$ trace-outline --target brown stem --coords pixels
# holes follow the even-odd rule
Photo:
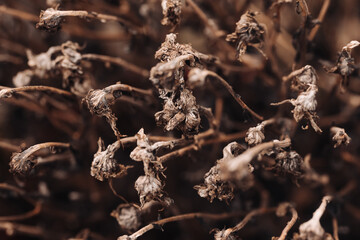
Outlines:
[[[41,227],[35,226],[30,226],[16,223],[8,222],[0,222],[0,229],[2,229],[6,231],[7,235],[11,236],[18,232],[19,233],[20,233],[32,236],[44,237],[44,231]]]
[[[39,21],[39,17],[35,15],[25,12],[16,9],[8,8],[8,7],[4,5],[0,5],[0,12],[3,13],[19,18],[28,21],[35,22]]]
[[[128,21],[122,18],[116,16],[104,14],[93,12],[89,12],[82,10],[55,10],[51,13],[59,17],[78,17],[83,18],[94,19],[99,20],[99,21],[104,23],[108,21],[114,21],[118,22],[123,25],[128,27],[138,33],[143,33],[144,29],[140,27],[134,25]]]
[[[22,149],[18,146],[10,143],[9,142],[4,140],[5,139],[0,139],[0,148],[1,148],[11,151],[19,151]]]
[[[241,212],[233,212],[231,213],[223,213],[219,214],[205,213],[191,213],[174,216],[156,221],[149,224],[145,226],[129,236],[121,236],[117,239],[119,240],[126,239],[134,240],[138,238],[147,232],[157,227],[157,226],[161,226],[167,223],[197,218],[202,218],[215,220],[219,220],[229,218],[240,215],[243,213]],[[124,237],[126,238],[121,238]]]
[[[338,231],[338,222],[335,216],[334,218],[333,216],[332,220],[333,230],[333,234],[334,240],[339,240]]]
[[[291,220],[289,221],[283,230],[279,238],[277,239],[280,240],[285,240],[287,235],[289,231],[296,222],[298,218],[298,214],[294,207],[290,206],[290,209],[292,216]]]
[[[113,57],[104,55],[94,54],[83,54],[81,59],[98,60],[118,65],[126,69],[144,77],[144,78],[148,78],[149,76],[149,71],[126,61],[124,59],[117,57]]]
[[[152,97],[153,96],[153,92],[152,89],[146,89],[146,90],[130,86],[130,85],[118,83],[117,84],[111,85],[105,88],[104,87],[104,91],[113,93],[115,91],[124,91],[128,92],[137,93],[141,95],[150,96]]]
[[[320,23],[322,23],[325,16],[329,7],[331,0],[324,0],[323,3],[323,4],[317,19]],[[310,32],[308,36],[308,41],[312,41],[316,35],[320,27],[320,25],[316,25]]]
[[[232,87],[227,81],[217,74],[213,72],[209,71],[207,71],[207,75],[210,76],[214,77],[220,81],[220,82],[228,91],[239,104],[241,107],[245,109],[258,120],[263,120],[263,117],[254,112],[253,110],[249,108],[246,104],[237,93],[235,93]]]
[[[221,123],[222,115],[223,111],[224,101],[222,97],[218,96],[217,98],[216,96],[215,105],[215,119],[218,125],[218,129],[220,127]]]
[[[117,193],[113,185],[113,179],[111,178],[109,178],[109,181],[108,181],[110,189],[111,189],[114,195],[118,197],[127,204],[129,204],[129,203],[124,197]]]
[[[192,7],[195,12],[203,22],[210,30],[215,38],[218,38],[224,35],[224,32],[218,29],[217,25],[206,16],[206,15],[198,6],[193,0],[185,0],[187,4],[188,4]]]
[[[2,86],[0,86],[0,98],[8,97],[15,93],[32,91],[49,92],[55,94],[71,97],[75,96],[70,92],[60,89],[48,86],[27,86],[15,88],[9,88]]]
[[[228,233],[232,233],[240,230],[255,216],[264,214],[276,211],[276,210],[275,206],[274,208],[264,208],[256,209],[247,214],[242,221],[235,226],[235,227],[227,229],[226,232]]]
[[[41,209],[41,203],[36,201],[34,209],[28,212],[22,214],[9,216],[0,216],[0,222],[5,221],[15,221],[27,219],[32,217],[40,213]]]

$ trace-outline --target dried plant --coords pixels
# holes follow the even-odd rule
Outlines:
[[[322,202],[318,209],[313,213],[313,217],[308,221],[301,224],[299,228],[299,234],[295,234],[294,237],[295,240],[329,240],[333,239],[330,234],[327,234],[323,228],[320,223],[320,219],[324,213],[326,209],[327,204],[331,201],[332,197],[328,196],[324,196],[326,197],[323,197]]]
[[[66,143],[50,142],[46,142],[48,143],[43,143],[34,145],[26,149],[21,152],[13,153],[10,163],[9,162],[11,172],[24,175],[29,173],[35,166],[38,162],[39,159],[33,154],[38,151],[47,148],[69,148],[70,144]]]
[[[239,61],[241,61],[241,56],[245,54],[248,46],[252,46],[259,50],[262,54],[262,52],[259,48],[255,47],[255,44],[263,44],[264,40],[265,29],[263,25],[259,24],[255,18],[256,14],[255,12],[248,11],[241,16],[240,20],[236,23],[236,27],[233,33],[227,35],[226,40],[227,41],[236,43],[236,48],[237,52],[236,56]]]
[[[164,25],[170,25],[175,26],[179,23],[180,19],[181,10],[182,4],[181,0],[162,0],[161,4],[164,17],[161,22]]]
[[[310,121],[310,123],[314,130],[321,133],[322,131],[318,125],[316,124],[315,119],[318,118],[318,117],[315,111],[317,106],[316,95],[318,91],[318,90],[317,86],[313,84],[309,84],[307,89],[306,90],[306,91],[300,93],[296,99],[289,99],[282,101],[278,103],[273,103],[270,105],[279,105],[290,102],[294,107],[292,111],[294,119],[298,122],[304,118]]]
[[[332,139],[335,143],[334,148],[336,148],[343,144],[346,145],[350,144],[351,138],[346,134],[345,129],[337,127],[332,127],[331,126],[330,131],[332,135]]]
[[[355,14],[360,4],[355,0],[341,1],[274,0],[270,1],[153,0],[87,1],[19,1],[3,0],[0,6],[0,114],[0,158],[10,160],[1,165],[0,202],[0,237],[5,238],[69,240],[104,239],[132,240],[139,239],[206,239],[210,237],[219,240],[250,239],[294,240],[359,239],[358,223],[359,213],[357,185],[360,168],[358,153],[359,146],[357,122],[360,103],[359,67],[357,63],[360,37],[356,30],[360,17]],[[310,220],[303,219],[324,195],[323,201]],[[331,56],[341,50],[333,66]],[[303,131],[310,125],[316,131]],[[321,218],[326,209],[330,214]],[[323,131],[330,136],[318,134]],[[324,72],[320,64],[326,65]],[[270,105],[283,105],[275,108]]]
[[[276,140],[260,144],[248,149],[244,152],[238,156],[234,158],[225,160],[220,164],[221,174],[221,179],[226,180],[233,180],[240,181],[244,179],[250,175],[251,171],[249,168],[249,163],[263,151],[278,147],[283,148],[290,146],[291,142],[290,139],[286,139],[282,141]]]
[[[233,183],[226,181],[221,180],[221,173],[220,164],[224,161],[235,158],[239,154],[233,154],[236,152],[234,148],[238,148],[238,144],[236,142],[232,142],[227,145],[223,150],[223,158],[218,160],[215,166],[214,166],[205,174],[204,179],[204,184],[198,185],[197,184],[194,188],[197,190],[200,197],[207,198],[211,202],[216,198],[221,201],[225,200],[224,201],[228,202],[232,200],[234,196],[233,191],[234,187]]]
[[[90,175],[101,181],[105,179],[122,177],[127,174],[127,169],[132,166],[125,166],[121,164],[117,163],[116,159],[114,157],[116,152],[120,147],[120,141],[113,142],[115,143],[109,145],[105,148],[104,142],[99,137],[98,144],[98,151],[94,154],[94,158],[91,165]]]
[[[137,230],[141,225],[141,221],[140,216],[141,218],[141,213],[139,209],[133,206],[128,206],[130,207],[119,207],[111,213],[111,216],[115,217],[119,225],[123,230],[128,231],[128,232]]]
[[[325,69],[330,73],[339,73],[342,79],[340,87],[344,92],[343,88],[348,86],[349,84],[349,79],[350,77],[358,67],[355,64],[355,60],[351,55],[352,49],[360,45],[359,41],[354,40],[350,42],[345,46],[342,49],[337,60],[336,66],[333,67],[329,69]]]

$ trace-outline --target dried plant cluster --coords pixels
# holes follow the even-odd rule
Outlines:
[[[171,0],[72,1],[58,0],[13,1],[5,0],[0,3],[0,106],[1,120],[0,153],[1,157],[0,180],[0,239],[66,239],[70,240],[200,239],[233,240],[237,239],[318,240],[359,239],[360,199],[360,144],[359,111],[360,107],[359,34],[360,18],[357,11],[360,7],[359,1],[257,0],[253,1]]]

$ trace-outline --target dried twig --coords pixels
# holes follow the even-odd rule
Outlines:
[[[85,59],[93,60],[97,60],[102,61],[106,63],[110,63],[118,65],[141,76],[145,77],[143,78],[148,78],[149,76],[149,71],[147,70],[130,63],[123,59],[118,57],[113,57],[104,55],[96,54],[82,54],[82,59],[87,60]]]
[[[242,212],[233,212],[231,213],[223,213],[219,214],[205,213],[191,213],[174,216],[156,221],[149,224],[145,226],[129,236],[125,235],[118,237],[118,240],[134,240],[138,238],[147,232],[158,227],[163,225],[167,223],[186,220],[188,219],[201,218],[207,219],[218,220],[229,218],[242,214]]]

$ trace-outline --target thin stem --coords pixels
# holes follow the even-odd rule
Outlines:
[[[27,219],[32,217],[40,213],[41,209],[41,203],[36,201],[34,209],[28,212],[22,214],[9,216],[0,216],[0,222],[5,221],[15,221]]]
[[[221,123],[222,115],[223,111],[224,101],[222,97],[218,96],[217,98],[216,96],[215,105],[215,119],[218,125],[218,129],[220,127]]]
[[[127,204],[129,204],[129,203],[124,197],[117,193],[113,185],[113,179],[111,178],[109,178],[109,182],[108,180],[109,186],[114,195],[118,197]]]
[[[9,216],[0,216],[0,222],[5,221],[14,221],[27,219],[32,217],[40,213],[42,207],[40,202],[35,202],[25,196],[26,192],[22,189],[15,186],[10,185],[6,183],[0,183],[0,189],[4,189],[15,192],[22,196],[26,201],[33,205],[34,205],[34,209],[28,212],[22,214]]]
[[[331,0],[324,0],[323,3],[323,4],[317,19],[320,23],[322,23],[325,16],[329,7]],[[315,37],[320,27],[320,25],[316,25],[310,32],[308,37],[308,41],[312,41]]]
[[[74,97],[74,95],[70,92],[60,89],[48,86],[27,86],[15,88],[9,88],[1,86],[0,87],[0,94],[0,98],[3,98],[11,96],[15,93],[32,91],[49,92],[55,94],[62,95],[70,97]]]
[[[235,93],[232,87],[227,81],[217,74],[213,72],[209,71],[207,71],[207,75],[210,76],[212,76],[219,80],[220,82],[228,91],[233,97],[240,105],[241,107],[245,109],[258,120],[263,120],[263,117],[254,112],[253,110],[249,108],[239,95]]]
[[[78,17],[83,18],[94,19],[99,20],[99,21],[104,23],[107,21],[114,21],[118,22],[123,25],[128,27],[138,33],[140,33],[144,32],[144,29],[140,27],[134,25],[128,21],[122,18],[116,16],[104,14],[93,12],[89,12],[82,10],[59,10],[51,9],[51,8],[44,11],[50,15],[46,18],[51,18],[52,16],[57,17]]]
[[[274,207],[272,208],[264,208],[256,209],[247,214],[242,221],[235,226],[236,227],[230,228],[232,233],[240,230],[255,216],[264,214],[276,211],[276,208]]]
[[[297,1],[300,6],[302,10],[301,13],[304,18],[307,18],[310,14],[308,6],[306,2],[306,0],[297,0]]]
[[[8,142],[3,139],[0,139],[0,148],[1,148],[11,151],[19,151],[22,149],[19,146],[12,144]]]
[[[148,78],[150,73],[149,72],[148,70],[144,69],[126,61],[124,59],[117,57],[113,57],[104,55],[94,54],[83,54],[81,59],[98,60],[118,65],[128,70],[133,72],[146,78]]]
[[[4,5],[1,5],[0,8],[0,12],[3,13],[19,18],[28,21],[33,22],[37,22],[39,19],[39,17],[35,15],[22,11],[15,9],[9,8]]]
[[[44,237],[44,231],[41,227],[35,226],[30,226],[16,223],[8,222],[0,222],[0,229],[2,229],[6,231],[7,235],[11,236],[15,234],[16,232],[32,236],[35,236]]]
[[[130,86],[130,85],[118,83],[117,84],[111,85],[105,88],[104,87],[104,91],[113,93],[115,91],[124,91],[128,92],[137,93],[141,95],[153,96],[153,92],[152,89],[146,89],[146,90]]]
[[[279,238],[277,239],[280,240],[285,240],[287,235],[289,231],[296,222],[298,218],[298,214],[294,207],[290,206],[290,209],[292,216],[291,220],[289,221],[283,230]]]
[[[250,163],[252,159],[253,159],[260,153],[265,150],[277,147],[281,147],[282,148],[287,147],[291,145],[291,141],[288,138],[281,141],[277,140],[259,144],[253,147],[248,149],[244,152],[238,156],[232,159],[223,162],[224,177],[229,177],[231,178],[233,174],[237,175],[238,170],[241,170]],[[227,172],[230,174],[225,174],[225,172]]]
[[[334,218],[333,216],[332,220],[333,230],[333,234],[334,240],[339,240],[338,231],[338,222],[335,216]]]
[[[140,229],[126,238],[124,239],[129,239],[134,240],[138,238],[147,232],[157,227],[157,226],[161,226],[167,223],[197,218],[202,218],[215,220],[219,220],[229,218],[244,214],[241,212],[234,212],[230,213],[223,213],[219,214],[205,213],[191,213],[174,216],[156,221],[149,224]],[[118,238],[118,240],[123,240],[122,236]]]
[[[198,6],[193,0],[185,0],[187,4],[188,4],[192,7],[195,12],[203,22],[210,30],[212,32],[213,36],[217,38],[223,36],[224,34],[224,32],[218,29],[218,28],[215,23],[216,22],[211,21],[206,15]]]
[[[0,189],[4,189],[18,193],[20,195],[25,195],[26,192],[22,189],[12,185],[5,183],[0,183]]]
[[[176,157],[178,157],[182,156],[186,153],[192,150],[199,150],[199,146],[196,144],[192,144],[174,151],[164,155],[160,157],[158,157],[158,161],[161,162],[165,162]]]

